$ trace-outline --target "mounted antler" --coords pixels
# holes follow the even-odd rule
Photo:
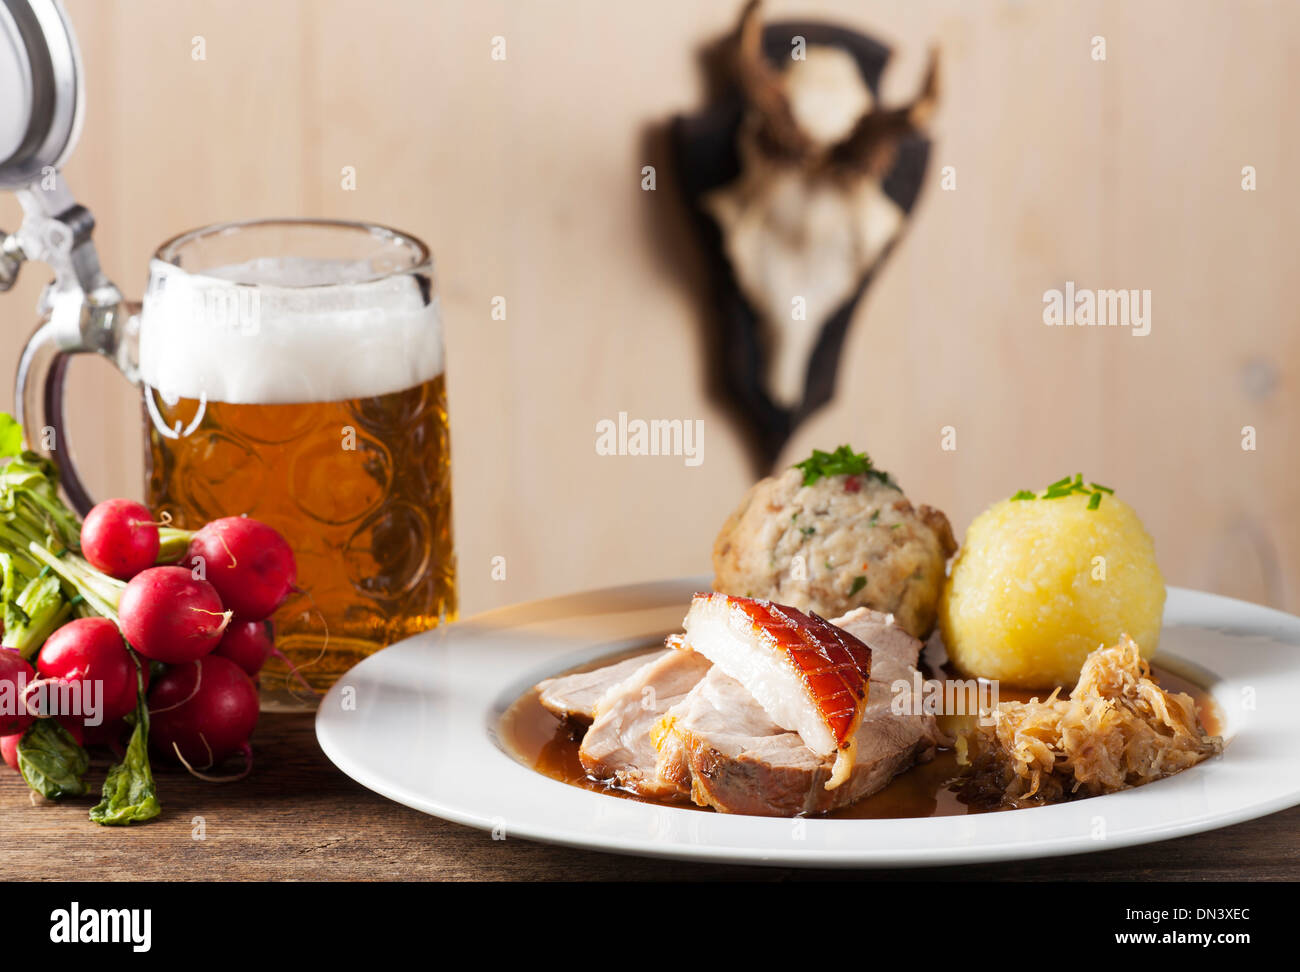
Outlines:
[[[851,170],[867,173],[877,178],[883,177],[892,167],[896,158],[899,144],[904,138],[915,134],[928,123],[937,106],[939,90],[937,49],[931,48],[929,55],[928,66],[921,90],[911,105],[897,109],[870,111],[861,118],[850,135],[833,148],[831,155],[832,164]]]
[[[744,9],[737,29],[734,54],[734,67],[736,79],[756,124],[755,136],[761,147],[773,156],[789,162],[797,162],[809,155],[812,149],[811,141],[798,125],[783,87],[780,73],[770,64],[762,50],[761,0],[750,0]]]
[[[922,180],[929,147],[921,129],[934,112],[938,96],[938,58],[932,53],[923,88],[911,104],[885,111],[877,106],[874,87],[889,50],[860,34],[829,24],[784,24],[763,28],[760,0],[748,0],[729,44],[734,95],[740,95],[739,125],[732,105],[682,126],[682,156],[694,164],[692,199],[719,231],[704,236],[709,246],[720,244],[719,258],[727,387],[754,432],[763,463],[774,463],[793,428],[831,397],[845,331],[869,279],[900,234]],[[797,37],[803,41],[792,58],[769,57]]]

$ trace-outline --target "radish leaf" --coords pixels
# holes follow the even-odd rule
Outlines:
[[[159,815],[161,810],[149,761],[147,747],[149,721],[141,676],[137,673],[139,692],[134,728],[122,762],[112,765],[104,784],[101,801],[90,810],[89,815],[93,822],[103,825],[125,825],[149,820]]]
[[[48,799],[58,799],[65,796],[78,796],[87,792],[82,778],[89,766],[89,757],[67,730],[54,718],[44,718],[33,723],[23,735],[17,746],[17,758],[20,771],[30,788]]]
[[[21,427],[13,417],[7,413],[0,412],[0,456],[6,457],[19,455],[23,450],[23,436]]]

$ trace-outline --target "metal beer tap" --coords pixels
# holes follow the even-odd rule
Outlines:
[[[73,353],[94,352],[109,356],[130,375],[134,365],[128,330],[132,327],[131,310],[116,286],[104,275],[92,238],[95,218],[71,193],[61,170],[79,138],[84,114],[84,74],[70,20],[59,0],[0,0],[0,165],[0,189],[15,192],[24,213],[20,228],[9,234],[0,229],[0,292],[10,290],[25,263],[42,262],[53,270],[53,279],[45,288],[37,306],[42,322],[19,363],[18,386],[27,390],[16,397],[16,411],[31,446],[48,452],[55,446],[34,435],[38,415],[61,425],[64,377],[68,358]],[[91,502],[77,475],[68,467],[63,486],[73,504],[84,512]]]

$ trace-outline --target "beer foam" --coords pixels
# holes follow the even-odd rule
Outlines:
[[[193,273],[155,259],[140,319],[139,366],[141,380],[170,400],[180,397],[241,404],[275,404],[331,401],[380,395],[419,385],[441,374],[444,366],[440,309],[436,296],[426,301],[421,278],[409,273],[377,278],[369,262],[285,258],[260,260]]]

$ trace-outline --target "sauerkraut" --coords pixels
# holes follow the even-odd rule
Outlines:
[[[1170,776],[1222,751],[1222,739],[1207,734],[1201,725],[1191,696],[1163,691],[1150,677],[1150,669],[1133,640],[1125,634],[1115,646],[1098,648],[1085,658],[1075,687],[1067,700],[1059,698],[1059,687],[1044,701],[1002,702],[992,710],[993,724],[979,726],[958,738],[958,758],[970,769],[960,788],[965,801],[988,808],[997,806],[1024,807],[1104,794]]]

